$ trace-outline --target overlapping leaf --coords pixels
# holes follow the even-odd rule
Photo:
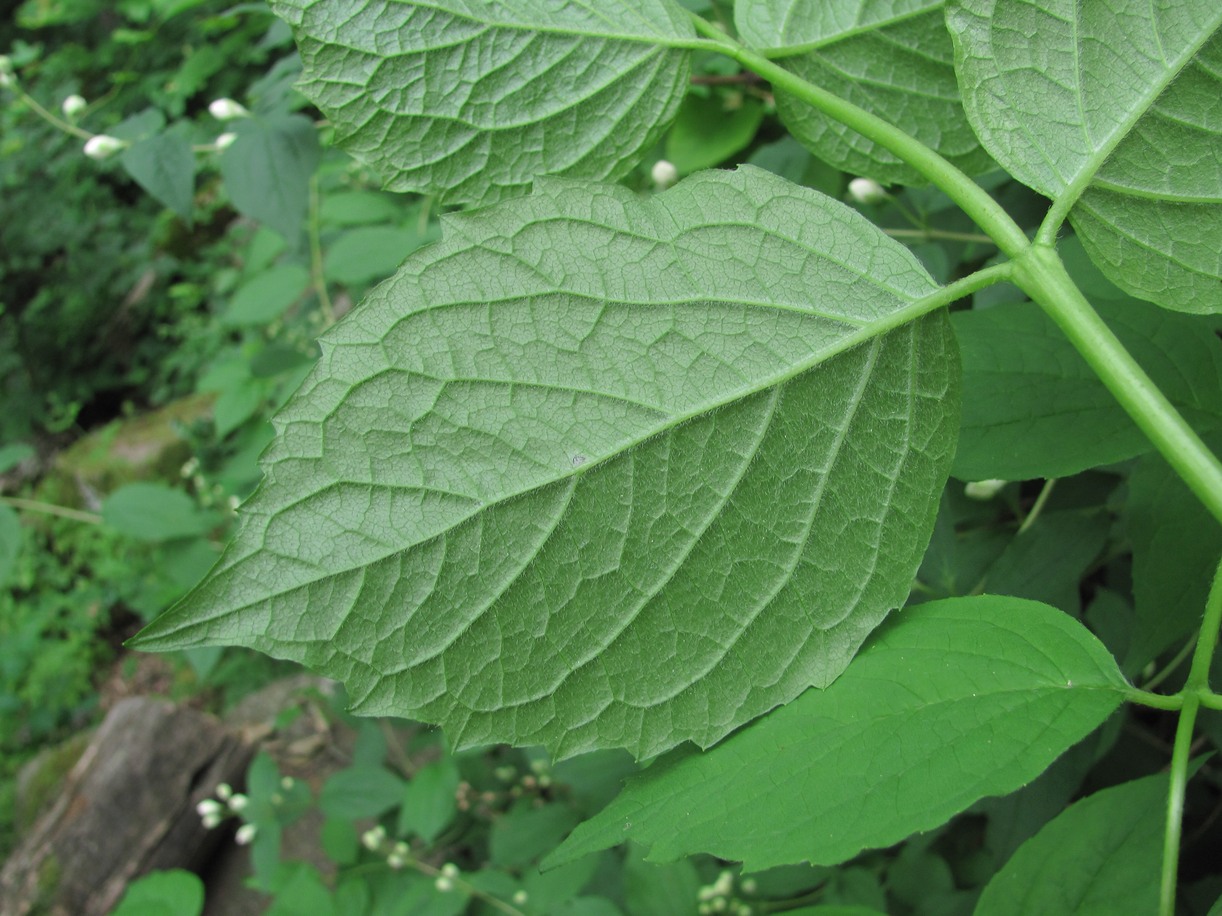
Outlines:
[[[392,190],[433,192],[449,203],[485,203],[527,190],[541,174],[596,179],[620,177],[631,167],[638,151],[653,144],[677,111],[686,89],[693,29],[680,7],[665,0],[520,0],[514,3],[468,0],[417,3],[394,0],[272,0],[273,10],[292,25],[305,65],[302,89],[334,121],[341,146],[377,167]]]
[[[1169,308],[1198,313],[1222,313],[1222,110],[1216,103],[1222,91],[1222,5],[1215,0],[1166,0],[1142,5],[1106,0],[1084,3],[1073,0],[959,0],[950,6],[947,19],[956,42],[956,61],[968,116],[988,151],[1017,178],[1045,195],[1072,205],[1069,217],[1095,262],[1123,289]]]
[[[1158,911],[1159,870],[1168,783],[1166,776],[1154,776],[1105,789],[1072,805],[1026,842],[991,880],[980,899],[974,916],[1021,916],[1037,912],[1046,916],[1141,916]]]
[[[700,851],[743,862],[748,871],[789,863],[836,864],[865,848],[889,846],[912,833],[936,827],[981,797],[1006,794],[1032,780],[1063,752],[1099,725],[1123,700],[1126,684],[1108,651],[1083,626],[1052,607],[1020,599],[987,596],[943,600],[908,608],[887,625],[828,690],[812,690],[704,754],[674,753],[636,776],[609,807],[579,827],[552,858],[558,863],[631,839],[651,847],[650,860],[664,861]]]
[[[969,172],[979,172],[991,164],[965,116],[953,65],[953,47],[944,22],[944,0],[858,0],[825,4],[816,0],[740,0],[735,5],[735,20],[743,41],[799,75],[897,125]],[[887,182],[924,183],[925,179],[890,152],[802,102],[778,92],[778,111],[793,134],[822,158],[845,171]]]
[[[266,483],[245,508],[237,538],[206,583],[144,633],[145,648],[238,643],[297,660],[344,681],[360,712],[409,716],[445,725],[460,744],[496,741],[545,744],[561,755],[613,744],[651,755],[689,738],[703,746],[813,685],[830,684],[885,613],[903,602],[929,535],[958,424],[958,364],[947,320],[938,313],[904,324],[937,288],[911,255],[847,207],[758,169],[704,174],[646,202],[620,189],[549,182],[527,199],[447,221],[444,242],[421,251],[325,339],[317,369],[277,420],[280,434],[265,459]]]

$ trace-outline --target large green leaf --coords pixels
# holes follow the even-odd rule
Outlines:
[[[937,288],[909,253],[847,207],[760,170],[703,173],[648,201],[621,189],[550,181],[530,197],[445,221],[445,240],[420,251],[323,340],[318,367],[277,419],[280,435],[265,457],[266,483],[244,508],[238,535],[209,580],[144,633],[142,644],[157,649],[233,642],[297,660],[344,681],[359,712],[408,716],[445,725],[460,745],[498,741],[544,744],[562,756],[611,745],[649,756],[687,739],[706,746],[757,715],[839,675],[869,632],[905,599],[932,526],[958,426],[958,363],[948,322],[940,312],[911,322]]]
[[[948,21],[956,43],[956,60],[967,113],[986,149],[1018,179],[1064,205],[1071,205],[1070,218],[1092,257],[1115,283],[1133,294],[1177,310],[1204,313],[1222,312],[1222,109],[1216,103],[1222,91],[1222,5],[1216,0],[1165,0],[1140,4],[1111,0],[1011,0],[958,0],[948,8]]]
[[[982,171],[992,164],[966,119],[955,76],[953,47],[944,22],[944,0],[896,0],[884,3],[861,0],[827,3],[816,0],[737,0],[734,18],[743,41],[793,72],[899,126],[970,173]],[[778,92],[777,110],[791,131],[816,154],[844,171],[888,182],[925,183],[918,173],[890,152],[802,102]]]
[[[1157,911],[1163,824],[1168,785],[1166,776],[1155,776],[1103,790],[1070,806],[1021,847],[1009,862],[993,877],[979,900],[974,916],[1024,916],[1036,913],[1046,916],[1144,916]]]
[[[265,117],[243,118],[231,123],[238,138],[221,155],[221,170],[226,189],[235,208],[244,215],[265,223],[292,243],[297,242],[307,214],[310,179],[321,158],[317,131],[309,119],[299,115],[273,115]]]
[[[631,168],[639,151],[655,143],[677,110],[686,90],[694,29],[679,5],[662,0],[521,0],[513,3],[461,0],[415,3],[398,0],[272,0],[272,8],[292,25],[305,65],[302,89],[334,122],[341,146],[379,169],[391,190],[435,192],[448,204],[484,203],[526,191],[537,177],[548,175],[596,179],[621,177]]]
[[[988,596],[931,602],[906,609],[884,628],[827,690],[812,690],[704,754],[677,752],[643,771],[608,808],[579,827],[555,856],[557,863],[631,839],[651,847],[649,859],[663,861],[700,851],[743,862],[746,871],[805,861],[818,865],[843,862],[864,848],[889,846],[914,832],[934,828],[982,797],[1008,793],[1032,780],[1059,755],[1094,729],[1122,702],[1126,683],[1108,652],[1091,633],[1060,611],[1022,599]]]

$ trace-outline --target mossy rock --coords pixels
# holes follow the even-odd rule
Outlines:
[[[23,766],[17,778],[14,812],[15,827],[19,836],[31,828],[39,815],[56,796],[60,788],[88,745],[92,731],[76,734],[57,745],[43,750]]]
[[[118,419],[84,437],[56,456],[36,491],[35,498],[55,505],[96,510],[101,499],[122,485],[137,481],[161,480],[171,483],[179,479],[181,467],[192,456],[189,444],[182,438],[181,430],[210,414],[216,395],[204,393],[177,400],[155,411],[126,419]]]

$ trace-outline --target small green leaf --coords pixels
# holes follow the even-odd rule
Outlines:
[[[235,642],[298,660],[345,681],[357,711],[437,721],[460,747],[500,740],[547,745],[558,757],[615,745],[645,757],[689,739],[707,746],[750,719],[839,674],[871,629],[906,598],[932,525],[958,425],[958,360],[942,313],[915,319],[938,289],[912,255],[849,208],[755,168],[704,173],[646,200],[623,189],[548,181],[530,197],[445,220],[446,241],[421,250],[321,341],[321,361],[277,420],[281,435],[265,457],[266,483],[245,505],[237,539],[208,580],[141,637],[146,649]]]
[[[414,231],[390,226],[370,226],[352,230],[341,235],[329,248],[324,259],[323,268],[325,276],[332,281],[352,286],[360,285],[389,277],[412,250],[422,241]]]
[[[221,171],[226,189],[235,208],[244,215],[266,224],[294,243],[301,232],[307,212],[310,179],[321,157],[317,132],[312,122],[302,115],[271,115],[264,117],[248,117],[232,122],[237,138],[221,155]]]
[[[194,206],[195,155],[192,148],[189,124],[180,123],[166,131],[138,141],[123,152],[121,162],[125,169],[137,183],[156,199],[189,223],[192,218]]]
[[[232,326],[261,326],[277,318],[301,298],[309,286],[310,278],[308,270],[300,265],[288,264],[274,267],[248,280],[236,290],[228,308],[221,318],[222,323]]]
[[[1030,0],[1018,4],[993,0],[959,0],[948,7],[948,23],[955,41],[957,66],[968,116],[986,149],[1015,177],[1069,210],[1069,217],[1092,258],[1114,283],[1132,294],[1181,312],[1222,313],[1222,112],[1216,104],[1222,89],[1222,4],[1212,0],[1135,4],[1114,0]]]
[[[401,200],[389,194],[371,191],[349,191],[325,195],[321,201],[319,218],[322,223],[339,226],[361,225],[377,223],[390,223],[397,222],[403,218],[405,210]]]
[[[974,916],[1024,916],[1036,913],[1046,916],[1145,916],[1157,912],[1164,813],[1168,790],[1166,776],[1155,776],[1106,789],[1072,805],[1025,843],[985,887]]]
[[[18,514],[7,505],[0,504],[0,587],[3,587],[15,567],[17,559],[20,553],[23,539],[23,531]]]
[[[674,164],[681,175],[717,166],[750,144],[763,118],[763,106],[758,100],[747,98],[733,110],[726,110],[724,98],[714,94],[709,96],[689,95],[684,101],[666,139],[665,157]]]
[[[735,21],[743,41],[798,75],[900,127],[969,173],[983,172],[991,165],[964,113],[953,65],[953,47],[943,21],[944,0],[896,0],[882,4],[856,0],[812,4],[806,0],[739,0],[734,5]],[[894,154],[798,100],[779,91],[776,106],[787,128],[819,157],[850,174],[866,176],[888,183],[924,184],[926,180]]]
[[[1148,452],[1153,447],[1050,318],[1032,302],[955,313],[952,317],[963,360],[964,382],[963,423],[953,473],[962,480],[1004,479],[1009,480],[1070,476],[1092,467],[1113,463]],[[1205,318],[1173,314],[1136,300],[1093,299],[1096,309],[1164,393],[1199,430],[1222,426],[1222,345]]]
[[[197,875],[184,870],[153,871],[130,884],[118,906],[113,911],[112,916],[199,916],[204,910],[204,884]]]
[[[882,629],[834,684],[824,690],[812,690],[705,753],[676,752],[650,766],[603,812],[580,826],[549,861],[556,864],[631,839],[651,847],[649,860],[664,861],[699,851],[742,862],[748,871],[794,862],[838,864],[865,848],[889,846],[914,832],[934,828],[981,797],[1009,793],[1032,779],[1121,705],[1127,685],[1106,649],[1081,625],[1054,608],[1025,600],[988,596],[937,601],[908,608]]]
[[[399,834],[414,833],[427,843],[432,843],[446,826],[453,820],[457,812],[456,791],[460,782],[460,775],[452,758],[447,756],[423,767],[413,775],[408,784],[401,803],[398,822]]]
[[[632,846],[625,860],[623,874],[625,903],[632,916],[697,916],[700,882],[696,868],[690,860],[681,860],[672,863],[656,864],[645,861],[643,851],[638,847]]]
[[[0,473],[4,473],[16,467],[24,461],[36,456],[36,449],[24,443],[14,443],[0,446]]]
[[[653,145],[676,112],[687,86],[693,27],[680,8],[663,0],[621,0],[497,3],[462,0],[416,3],[393,0],[273,0],[272,10],[292,24],[305,65],[302,89],[335,125],[339,144],[380,171],[391,190],[436,193],[448,204],[478,204],[525,192],[540,175],[612,180],[627,174],[640,150]]]
[[[217,523],[210,514],[202,512],[186,493],[158,483],[138,482],[121,487],[108,496],[101,506],[102,521],[119,532],[145,541],[158,541],[195,536],[206,533]]]
[[[327,817],[353,819],[376,817],[397,806],[403,798],[406,786],[403,780],[382,767],[365,765],[349,767],[338,772],[326,781],[319,796],[319,808]]]
[[[1080,581],[1089,566],[1102,551],[1112,524],[1112,518],[1100,511],[1059,511],[1043,513],[1029,529],[1015,535],[1001,555],[990,567],[984,579],[983,592],[1040,601],[1076,616],[1081,615]]]
[[[537,808],[526,801],[521,801],[506,814],[493,821],[490,838],[490,864],[505,868],[523,867],[537,861],[557,846],[561,840],[577,823],[577,816],[565,806],[552,804]]]

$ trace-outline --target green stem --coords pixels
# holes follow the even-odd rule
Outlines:
[[[1183,694],[1169,695],[1159,694],[1134,688],[1126,692],[1125,698],[1127,702],[1167,711],[1177,711],[1183,708],[1184,702]]]
[[[964,173],[936,152],[894,125],[798,76],[733,40],[699,17],[692,15],[695,28],[718,45],[717,50],[770,81],[772,85],[851,128],[896,155],[943,191],[1008,255],[1016,258],[1030,246],[1027,236],[998,203]]]
[[[1151,691],[1170,676],[1189,656],[1193,652],[1194,641],[1189,639],[1171,661],[1141,686],[1144,690]]]
[[[53,126],[62,131],[82,139],[88,140],[92,138],[94,134],[59,118],[44,107],[31,96],[18,86],[14,85],[13,88],[21,100],[37,114]]]
[[[1209,690],[1209,674],[1222,623],[1222,563],[1218,564],[1211,587],[1200,632],[1183,693],[1183,705],[1179,714],[1171,761],[1160,892],[1160,916],[1174,916],[1180,842],[1188,766],[1196,717],[1204,698],[1213,696]]]
[[[21,510],[36,512],[91,524],[98,524],[102,523],[102,517],[98,514],[77,510],[39,501],[13,497],[6,497],[0,496],[0,504],[8,505]]]
[[[1015,261],[1014,282],[1036,301],[1058,325],[1131,418],[1217,520],[1222,523],[1222,465],[1124,347],[1086,300],[1069,275],[1054,249],[1043,246],[1033,246]]]
[[[320,212],[317,174],[311,176],[308,188],[308,235],[310,254],[310,271],[312,283],[319,300],[321,310],[327,327],[333,325],[336,320],[333,304],[330,297],[323,269],[323,260],[320,235]]]
[[[1057,479],[1053,478],[1046,481],[1046,482],[1030,511],[1017,530],[1016,535],[1021,535],[1032,527],[1041,514],[1054,489]]]

